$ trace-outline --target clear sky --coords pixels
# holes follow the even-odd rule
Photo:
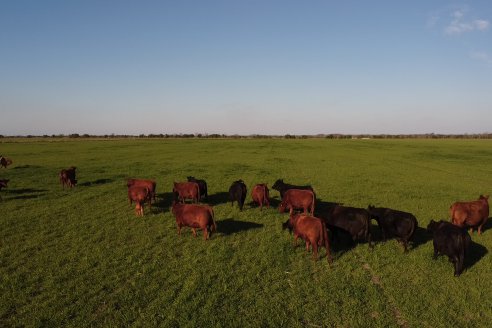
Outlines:
[[[199,133],[254,134],[381,133],[492,133],[492,1],[328,1],[271,1],[267,0],[177,1],[32,1],[0,1],[0,135],[78,133],[100,134]]]

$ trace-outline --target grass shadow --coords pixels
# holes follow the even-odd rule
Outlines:
[[[487,248],[482,245],[472,241],[465,257],[464,265],[465,269],[468,269],[472,267],[482,259],[488,252]]]
[[[249,230],[261,228],[265,225],[252,222],[243,221],[235,220],[229,217],[228,219],[217,221],[217,228],[218,232],[225,235],[229,235]]]
[[[115,180],[105,178],[107,179],[98,179],[94,181],[90,181],[78,184],[78,186],[85,186],[100,185],[109,183],[114,181]]]
[[[229,202],[229,193],[227,192],[220,192],[210,195],[208,195],[207,199],[207,203],[210,205],[214,206],[225,203]]]

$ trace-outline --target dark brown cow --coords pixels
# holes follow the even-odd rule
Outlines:
[[[6,168],[8,168],[6,167],[12,164],[12,160],[8,158],[4,157],[0,155],[0,166]]]
[[[470,233],[472,233],[474,228],[478,228],[478,234],[481,235],[481,231],[483,226],[487,221],[489,216],[489,207],[488,200],[489,196],[487,194],[486,196],[480,195],[479,199],[475,201],[465,202],[455,202],[450,208],[450,214],[452,223],[459,227],[470,228]]]
[[[296,209],[302,209],[306,215],[309,208],[310,210],[310,214],[314,215],[315,197],[314,193],[310,190],[290,189],[285,192],[279,207],[280,214],[284,212],[286,208],[290,211],[291,216],[295,208]]]
[[[148,187],[138,186],[130,186],[128,189],[128,197],[131,201],[135,201],[136,205],[135,212],[137,216],[143,216],[144,214],[144,210],[143,205],[146,200],[150,203],[151,192],[150,191]]]
[[[76,167],[73,166],[67,169],[62,169],[59,174],[60,183],[61,183],[63,188],[65,188],[65,185],[71,188],[75,186],[77,182],[75,173]]]
[[[192,230],[193,236],[196,237],[196,229],[203,229],[203,234],[204,240],[209,239],[211,233],[216,231],[216,224],[214,220],[214,213],[213,208],[207,205],[186,204],[182,204],[174,202],[172,206],[172,212],[176,219],[178,234],[181,235],[181,229],[183,226],[190,227]]]
[[[7,188],[7,185],[9,181],[8,179],[1,179],[0,182],[0,192],[2,188]],[[0,200],[2,200],[1,196],[0,195]]]
[[[154,200],[155,203],[156,201],[156,184],[155,180],[147,179],[141,179],[129,178],[131,179],[127,179],[127,187],[135,186],[146,187],[150,190],[150,195],[149,200]],[[131,199],[129,199],[130,203],[131,205]]]
[[[178,200],[184,204],[186,199],[191,199],[195,203],[200,201],[200,191],[199,186],[197,183],[193,182],[182,182],[178,183],[174,182],[173,193],[176,201],[177,200]]]
[[[253,202],[259,204],[261,211],[264,203],[269,208],[270,205],[269,200],[269,190],[267,186],[267,184],[258,184],[253,187],[252,192],[252,196]]]
[[[294,232],[294,245],[296,248],[298,236],[300,237],[306,242],[306,251],[309,251],[309,247],[312,246],[313,252],[313,259],[318,260],[318,246],[324,246],[326,250],[326,256],[329,263],[332,262],[330,251],[329,241],[326,226],[322,219],[302,214],[296,214],[290,216],[289,220],[283,224],[283,229],[287,228]]]

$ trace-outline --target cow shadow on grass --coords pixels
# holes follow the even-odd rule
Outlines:
[[[156,202],[152,204],[152,208],[156,208],[161,212],[163,212],[170,211],[174,198],[174,194],[171,192],[166,192],[162,193],[156,193]]]
[[[488,252],[487,248],[482,245],[472,241],[465,257],[464,265],[465,269],[468,269],[472,267],[482,259]]]
[[[16,195],[12,197],[7,198],[11,200],[22,199],[34,199],[45,195],[45,193],[49,190],[43,189],[26,188],[23,188],[19,189],[5,189],[5,195]]]
[[[252,222],[235,220],[229,217],[228,219],[217,221],[217,231],[225,235],[230,235],[249,230],[261,228],[265,225]]]
[[[23,166],[18,166],[12,168],[14,169],[33,169],[42,168],[42,166],[34,165],[21,165]]]
[[[417,227],[412,238],[410,239],[410,243],[411,247],[409,247],[409,251],[410,251],[419,247],[425,244],[433,239],[432,234],[428,232],[425,228],[421,227]]]
[[[486,222],[482,228],[482,234],[485,230],[486,231],[492,228],[492,218],[488,218]]]
[[[210,205],[214,206],[225,203],[229,202],[229,193],[227,192],[220,192],[210,195],[209,194],[205,200],[206,204],[207,203]]]
[[[100,185],[110,183],[114,181],[113,179],[109,179],[105,178],[103,179],[99,179],[92,181],[88,181],[83,183],[77,184],[80,186],[87,187],[85,186]]]

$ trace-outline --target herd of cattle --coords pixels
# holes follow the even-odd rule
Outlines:
[[[306,252],[312,249],[313,259],[317,260],[319,247],[325,247],[327,260],[331,263],[329,232],[333,243],[343,236],[348,236],[352,242],[363,240],[371,246],[371,220],[375,220],[379,227],[383,241],[393,237],[400,242],[406,252],[418,226],[418,222],[413,214],[393,209],[370,206],[363,208],[350,207],[335,204],[315,214],[316,196],[311,185],[290,185],[279,178],[271,188],[279,192],[281,200],[279,207],[280,213],[289,210],[289,219],[281,226],[293,232],[295,247],[299,237],[305,242]],[[451,223],[443,220],[436,222],[432,220],[427,227],[428,232],[433,235],[434,259],[439,255],[447,255],[454,266],[454,276],[459,276],[464,269],[464,261],[470,249],[471,239],[467,230],[477,229],[479,236],[489,217],[488,196],[480,196],[478,200],[466,202],[456,202],[450,206]],[[190,227],[194,236],[196,236],[196,229],[202,229],[205,241],[217,230],[213,207],[199,203],[208,198],[207,181],[189,176],[185,182],[174,182],[172,193],[174,197],[171,210],[176,220],[179,235],[182,227]],[[152,201],[156,202],[156,181],[149,179],[127,179],[128,198],[129,204],[136,203],[135,212],[137,216],[144,216],[144,204],[147,203],[150,209]],[[240,210],[243,209],[247,193],[246,184],[241,179],[233,182],[229,189],[229,199],[232,206],[237,202]],[[254,185],[251,195],[253,202],[261,208],[270,206],[270,194],[266,183]],[[61,170],[59,178],[63,188],[67,187],[72,188],[77,184],[76,175],[76,167]],[[12,161],[0,156],[1,165],[6,168]],[[0,181],[0,190],[6,187],[9,180],[4,179]]]

